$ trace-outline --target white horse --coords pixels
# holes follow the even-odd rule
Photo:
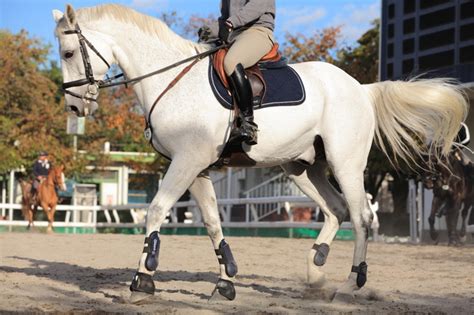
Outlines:
[[[258,167],[281,166],[302,190],[320,206],[325,216],[324,226],[308,256],[308,281],[320,285],[325,281],[321,268],[325,262],[332,242],[348,207],[356,237],[351,271],[347,280],[337,291],[337,295],[350,296],[366,283],[367,271],[366,257],[368,232],[373,217],[365,195],[363,175],[374,136],[383,150],[394,153],[395,158],[413,162],[426,149],[419,143],[429,138],[433,146],[440,147],[440,154],[447,154],[462,121],[467,116],[467,104],[458,87],[444,79],[383,82],[363,86],[342,70],[330,64],[319,61],[290,65],[300,76],[305,84],[307,97],[302,105],[290,107],[270,107],[255,112],[255,119],[259,126],[259,144],[254,146],[243,145],[243,149]],[[201,209],[204,223],[220,261],[220,276],[215,291],[229,299],[236,297],[233,284],[237,268],[228,244],[224,241],[213,186],[205,170],[218,160],[231,131],[235,113],[223,108],[214,97],[208,82],[208,60],[201,60],[171,90],[164,94],[151,115],[153,145],[172,161],[161,187],[148,209],[145,245],[131,288],[134,300],[154,294],[153,275],[158,265],[159,231],[168,211],[188,188]],[[202,45],[183,39],[171,31],[163,22],[118,5],[104,5],[75,11],[68,5],[65,14],[57,10],[53,11],[62,60],[62,71],[67,91],[66,100],[67,106],[79,115],[90,115],[96,108],[97,87],[94,77],[103,78],[110,64],[118,64],[128,78],[136,78],[155,70],[209,49],[209,45]],[[134,82],[133,88],[147,115],[157,97],[185,66],[181,65],[166,72]],[[330,185],[325,176],[326,167],[331,167],[343,193],[343,197]],[[317,148],[324,148],[325,159],[317,160]],[[318,137],[325,146],[316,146]]]

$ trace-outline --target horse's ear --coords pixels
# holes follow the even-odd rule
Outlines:
[[[53,17],[56,23],[57,23],[64,17],[64,13],[59,10],[55,9],[52,12]]]
[[[66,21],[68,22],[69,26],[74,27],[76,24],[76,15],[75,11],[72,6],[73,5],[67,4],[66,9]]]

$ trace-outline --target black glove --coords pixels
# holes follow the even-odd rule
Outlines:
[[[228,43],[229,36],[233,30],[233,28],[232,24],[228,21],[223,21],[219,26],[219,37],[224,43]]]
[[[206,42],[209,40],[211,33],[211,29],[207,26],[203,26],[198,30],[199,42]]]

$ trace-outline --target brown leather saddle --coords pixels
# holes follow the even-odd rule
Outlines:
[[[254,106],[259,106],[264,97],[266,89],[266,85],[264,77],[259,65],[260,63],[277,62],[281,60],[282,56],[279,51],[279,45],[275,43],[270,52],[267,53],[258,63],[253,66],[249,68],[245,69],[251,85],[254,99]],[[217,73],[224,86],[230,94],[230,88],[227,75],[224,70],[224,60],[226,55],[228,51],[228,48],[223,48],[216,52],[212,57],[212,65]],[[234,104],[234,109],[238,108]]]

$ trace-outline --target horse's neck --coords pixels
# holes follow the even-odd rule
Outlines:
[[[55,172],[52,170],[51,170],[46,179],[44,183],[45,183],[48,188],[51,187],[53,187],[54,189],[55,184],[54,180],[55,176]]]
[[[144,75],[188,57],[196,53],[197,45],[178,36],[170,30],[165,28],[163,37],[171,41],[167,43],[157,35],[148,33],[129,24],[116,21],[113,27],[109,26],[105,29],[104,33],[112,38],[115,44],[113,48],[115,57],[120,67],[124,72],[127,78],[133,78]],[[171,82],[185,65],[184,65],[145,79],[134,85],[134,89],[142,104],[147,112],[153,101],[157,95],[153,95],[153,100],[147,97],[143,90],[149,90],[148,87],[159,93],[165,89],[167,85]]]

